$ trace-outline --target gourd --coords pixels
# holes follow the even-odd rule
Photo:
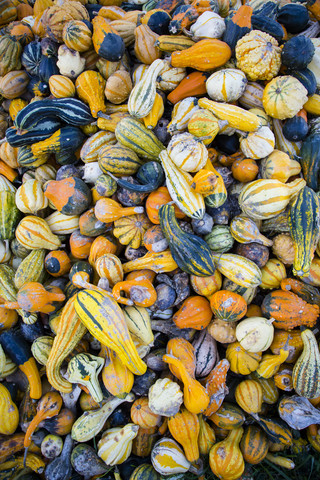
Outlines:
[[[315,423],[319,423],[320,417],[319,411],[312,405],[310,401],[305,398],[298,395],[294,395],[291,397],[282,397],[278,407],[279,416],[283,420],[293,429],[300,430],[305,428]]]
[[[235,480],[241,476],[244,470],[245,466],[244,460],[239,445],[240,441],[244,431],[241,426],[230,431],[228,437],[224,440],[213,445],[209,453],[209,461],[212,472],[220,478],[227,480]]]
[[[266,435],[262,429],[255,425],[250,425],[244,429],[244,433],[241,440],[240,444],[240,448],[245,461],[249,463],[254,465],[260,463],[266,456],[268,452],[268,440]]]
[[[88,51],[92,45],[92,35],[91,31],[87,25],[82,21],[76,20],[72,20],[65,24],[63,29],[62,36],[63,41],[68,48],[81,52]]]
[[[208,376],[205,380],[205,386],[207,393],[210,397],[210,401],[208,406],[204,412],[205,416],[210,417],[219,410],[222,404],[227,393],[226,378],[229,370],[230,364],[227,359],[222,359],[224,360],[219,361],[215,367],[211,371]]]
[[[61,409],[63,401],[61,395],[57,392],[48,392],[41,398],[37,406],[37,411],[36,415],[32,420],[29,425],[25,434],[24,445],[25,449],[29,447],[31,443],[31,437],[33,433],[38,426],[44,419],[53,417],[58,414]]]
[[[77,78],[75,84],[76,91],[80,99],[89,104],[90,110],[93,117],[97,118],[99,112],[105,112],[106,110],[105,99],[104,95],[105,81],[101,75],[97,72],[89,70],[80,74]]]
[[[138,306],[126,306],[123,311],[126,323],[131,334],[132,335],[140,340],[143,344],[148,345],[154,341],[154,336],[152,331],[151,326],[150,316],[146,308]]]
[[[247,352],[240,344],[239,342],[235,342],[228,345],[226,353],[226,357],[230,364],[230,370],[235,373],[243,375],[247,375],[256,370],[258,367],[262,357],[262,354],[259,352],[255,353],[251,352]]]
[[[101,408],[94,410],[89,410],[83,413],[75,422],[72,427],[71,435],[72,439],[78,442],[86,442],[90,440],[97,435],[102,429],[105,423],[110,416],[116,408],[120,405],[125,402],[131,402],[134,400],[134,396],[131,392],[123,398],[111,397],[107,399]]]
[[[134,34],[135,38],[134,52],[139,61],[147,65],[152,64],[155,60],[160,58],[161,53],[155,44],[159,36],[154,32],[146,25],[141,24],[135,28]]]
[[[153,413],[167,417],[170,417],[174,415],[179,411],[180,407],[183,402],[183,394],[178,384],[167,378],[159,379],[150,387],[148,394],[148,404],[150,409]]]
[[[191,184],[191,188],[197,193],[201,193],[204,197],[215,193],[216,189],[217,181],[217,176],[211,171],[205,169],[201,169],[196,174],[193,179],[193,183]]]
[[[134,215],[136,213],[143,213],[143,207],[131,207],[123,208],[120,203],[116,202],[116,201],[109,198],[101,198],[96,204],[94,210],[95,215],[98,220],[102,222],[107,223],[113,222],[123,217],[126,217],[130,215]]]
[[[252,242],[259,243],[266,246],[272,246],[273,242],[266,237],[260,233],[259,229],[255,222],[251,219],[247,217],[242,215],[238,215],[233,218],[230,223],[230,232],[234,238],[238,243],[250,243]]]
[[[194,97],[188,97],[175,104],[172,112],[171,119],[167,127],[167,131],[172,135],[183,131],[187,129],[188,123],[194,113],[199,110],[198,99]]]
[[[0,79],[0,93],[4,98],[9,99],[14,99],[20,97],[25,91],[29,82],[29,78],[26,72],[18,70],[16,71],[10,71]]]
[[[144,117],[149,114],[151,110],[155,100],[156,94],[156,80],[164,66],[164,62],[158,58],[150,65],[146,73],[143,77],[134,87],[130,94],[128,102],[128,110],[131,115],[135,117],[140,118]]]
[[[272,377],[278,370],[281,364],[284,363],[288,356],[289,352],[281,348],[278,355],[271,355],[267,354],[263,355],[262,359],[256,371],[259,376],[267,379]]]
[[[94,48],[97,54],[101,57],[112,62],[119,61],[123,56],[125,52],[125,45],[123,40],[114,28],[110,26],[109,22],[106,19],[99,15],[98,15],[92,20],[93,27],[93,31],[92,40]]]
[[[86,477],[105,474],[108,470],[106,465],[100,460],[93,447],[86,444],[78,444],[73,448],[70,459],[72,466],[79,475]]]
[[[295,364],[292,375],[293,385],[294,389],[300,396],[311,399],[318,397],[320,394],[319,378],[320,358],[319,350],[316,339],[312,331],[308,329],[306,329],[301,332],[301,338],[304,345],[302,353]]]
[[[131,391],[134,381],[134,377],[132,373],[121,361],[116,353],[107,347],[103,346],[99,355],[106,359],[105,363],[102,369],[101,375],[103,383],[105,387],[111,394],[120,398],[125,398],[127,394]]]
[[[193,328],[197,330],[201,330],[207,327],[211,320],[212,316],[212,312],[208,300],[203,297],[199,296],[190,296],[183,302],[179,310],[175,314],[172,319],[175,324],[178,328]]]
[[[311,305],[293,293],[289,291],[276,290],[266,295],[262,303],[262,313],[268,318],[274,318],[273,327],[280,328],[287,330],[294,328],[301,325],[313,327],[319,314],[319,307],[316,305]]]
[[[235,50],[236,45],[239,39],[248,33],[251,29],[251,19],[253,10],[251,6],[247,5],[241,5],[237,10],[235,14],[226,22],[226,29],[223,36],[223,40],[231,47],[233,55]]]
[[[268,320],[262,317],[258,317],[254,316],[241,321],[236,328],[236,336],[237,340],[240,344],[246,351],[255,353],[264,351],[268,349],[272,343],[274,334],[274,328],[272,322],[272,320]]]
[[[62,451],[60,456],[54,459],[46,468],[45,472],[45,476],[46,480],[60,480],[61,476],[61,471],[63,471],[65,477],[63,478],[68,478],[68,476],[71,476],[72,468],[70,459],[71,453],[73,446],[73,442],[69,434],[65,439]]]
[[[103,358],[92,355],[88,353],[80,353],[72,358],[69,363],[67,371],[68,375],[68,378],[71,383],[75,383],[83,385],[87,388],[89,392],[92,397],[97,403],[101,402],[103,398],[103,394],[99,385],[98,376],[102,369],[105,363]]]
[[[250,183],[242,189],[239,198],[239,204],[244,213],[254,220],[264,220],[274,217],[285,210],[290,201],[290,199],[300,191],[305,185],[305,181],[302,179],[295,180],[288,184],[284,184],[277,180],[264,180],[260,179]]]
[[[254,160],[263,158],[268,155],[274,150],[275,142],[275,137],[271,129],[267,126],[261,126],[256,132],[252,132],[248,134],[244,134],[240,139],[240,148],[243,154],[247,157],[254,159]]]
[[[191,467],[191,463],[187,460],[183,453],[182,448],[172,439],[164,437],[157,441],[152,450],[151,455],[151,461],[153,466],[156,471],[162,475],[166,476],[172,474],[180,473],[184,473],[188,471]]]
[[[207,109],[213,113],[218,119],[228,121],[228,127],[235,128],[247,132],[255,132],[260,126],[260,120],[258,116],[253,113],[236,106],[223,103],[216,102],[205,98],[201,98],[198,103],[199,107]]]
[[[292,443],[292,434],[286,423],[280,419],[263,417],[256,414],[253,414],[254,419],[267,435],[271,442],[280,443],[285,446],[290,446]]]
[[[85,182],[78,178],[73,177],[69,177],[58,181],[52,180],[46,182],[43,188],[45,197],[51,202],[58,211],[65,215],[79,215],[90,207],[92,199],[90,190],[85,183]]]
[[[213,258],[216,262],[216,266],[219,272],[238,285],[248,288],[249,287],[255,287],[261,284],[261,272],[259,268],[255,263],[239,255],[233,254],[224,254],[212,253]]]
[[[245,412],[250,413],[257,413],[261,411],[263,398],[263,393],[261,385],[257,381],[251,380],[244,380],[237,385],[235,392],[235,399],[238,404]]]
[[[186,408],[182,408],[177,414],[169,418],[168,423],[168,427],[170,432],[174,439],[178,441],[183,447],[185,455],[188,461],[192,463],[198,460],[199,456],[198,439],[200,428],[198,417],[194,413],[190,413]]]
[[[137,425],[131,424],[130,423],[122,427],[118,427],[106,430],[98,444],[98,456],[108,465],[115,465],[123,463],[130,456],[132,448],[132,440],[137,436],[139,428]]]
[[[48,380],[52,386],[63,393],[70,393],[72,390],[72,384],[64,378],[60,372],[60,368],[63,362],[79,342],[86,331],[85,327],[76,313],[74,308],[75,296],[72,296],[67,302],[63,308],[59,324],[59,328],[53,342],[52,348],[50,352],[46,366],[46,372]]]
[[[148,397],[141,397],[135,401],[131,408],[131,418],[134,423],[137,424],[144,429],[149,429],[158,426],[161,422],[161,416],[152,412],[148,405]]]
[[[194,348],[186,339],[177,337],[169,340],[167,344],[166,353],[170,354],[181,360],[189,374],[194,377],[195,375],[195,361],[196,361],[194,353]],[[180,380],[182,380],[178,369],[172,365],[169,365],[169,368],[172,374]]]
[[[0,384],[0,406],[1,410],[0,431],[1,435],[12,435],[16,430],[18,426],[19,422],[19,413],[17,407],[13,401],[12,401],[10,393],[8,389],[2,384]]]
[[[0,198],[1,202],[0,215],[0,240],[12,240],[14,236],[14,231],[16,227],[19,220],[20,216],[19,210],[15,204],[15,197],[16,189],[7,178],[0,174]]]
[[[116,138],[124,147],[130,148],[140,156],[147,159],[158,161],[159,154],[164,148],[163,144],[158,139],[154,133],[143,125],[137,120],[130,117],[125,117],[117,125],[115,131]]]
[[[174,207],[171,205],[162,205],[159,210],[159,218],[161,228],[169,244],[170,250],[174,259],[182,270],[190,274],[201,276],[206,276],[214,274],[215,267],[211,251],[204,240],[197,236],[183,232],[179,226],[174,213]]]
[[[34,214],[40,210],[47,207],[48,201],[45,197],[43,192],[42,187],[40,182],[36,180],[29,180],[23,184],[16,192],[15,198],[16,204],[19,210],[24,213],[29,213]]]
[[[157,125],[159,120],[161,119],[164,112],[164,103],[162,98],[161,95],[156,92],[156,94],[154,102],[152,107],[149,113],[144,117],[143,118],[144,125],[149,129],[154,129]]]
[[[26,282],[19,290],[17,294],[17,302],[5,302],[4,307],[11,309],[22,309],[28,312],[35,313],[33,312],[52,313],[56,307],[55,302],[61,302],[65,300],[65,296],[60,288],[57,287],[51,292],[45,289],[41,283],[37,282]]]
[[[131,475],[129,480],[147,480],[145,479],[152,480],[158,480],[158,474],[151,465],[147,464],[142,464],[137,467],[134,470]]]
[[[253,81],[260,80],[270,80],[278,74],[281,63],[281,50],[276,39],[267,33],[257,30],[253,30],[249,33],[248,33],[238,41],[235,50],[237,62],[237,67],[247,75],[248,79]]]
[[[219,71],[214,73],[210,76],[206,82],[206,89],[209,96],[213,101],[233,102],[239,99],[243,94],[245,90],[247,83],[247,79],[245,74],[241,70],[235,69],[229,68],[231,69],[223,69]]]
[[[237,293],[231,292],[227,290],[220,290],[212,295],[210,299],[210,305],[211,309],[216,317],[222,320],[230,322],[234,322],[239,320],[244,317],[247,311],[247,305],[243,297]]]
[[[151,224],[148,218],[145,214],[139,214],[137,215],[131,215],[115,220],[114,223],[113,235],[117,238],[122,245],[128,245],[134,248],[139,248],[143,243],[143,237],[145,233],[151,225]]]
[[[53,338],[49,336],[41,336],[43,337],[39,337],[32,343],[31,350],[32,353],[37,362],[41,365],[46,365],[50,352],[53,342]]]
[[[15,273],[14,280],[15,287],[18,289],[22,288],[27,282],[41,282],[44,278],[44,273],[43,264],[45,256],[45,249],[35,249],[30,252],[23,260],[20,264]]]
[[[178,168],[186,172],[196,172],[205,166],[208,158],[208,153],[206,148],[203,144],[188,133],[184,133],[182,134],[174,135],[168,145],[167,152],[170,158]]]
[[[289,211],[288,217],[288,221],[291,237],[294,243],[295,255],[293,266],[293,273],[301,277],[308,276],[315,249],[319,239],[319,219],[320,207],[319,198],[310,187],[304,187],[297,195],[294,200]]]
[[[41,452],[44,457],[51,459],[57,457],[61,453],[63,446],[63,442],[61,437],[54,435],[50,434],[45,437],[41,443]]]
[[[173,52],[187,49],[195,44],[193,40],[189,38],[184,35],[178,35],[174,36],[170,35],[161,35],[157,37],[157,38],[154,44],[160,51],[169,52]]]
[[[303,85],[296,78],[287,75],[287,76],[276,77],[268,83],[263,92],[263,106],[267,114],[272,117],[281,120],[294,117],[303,107],[303,105],[308,101],[307,91]]]
[[[163,360],[169,364],[177,368],[180,376],[184,385],[184,403],[186,407],[189,412],[197,414],[203,412],[207,407],[209,403],[209,397],[206,392],[203,386],[189,374],[189,373],[182,362],[172,355],[168,354],[163,356]]]
[[[166,177],[167,186],[170,196],[182,212],[184,212],[188,217],[200,219],[203,218],[205,211],[205,205],[202,195],[195,193],[191,187],[192,182],[192,178],[190,174],[177,168],[171,159],[166,150],[163,150],[159,155]]]
[[[198,415],[200,429],[198,438],[199,450],[201,455],[208,455],[208,454],[216,439],[214,430],[211,427],[208,423],[204,420],[202,415]]]
[[[103,344],[113,349],[119,356],[122,362],[134,373],[140,375],[145,373],[147,367],[138,354],[135,346],[132,340],[121,309],[112,297],[107,292],[91,290],[86,289],[76,294],[75,309],[81,320],[85,325],[93,336],[99,340]]]
[[[125,282],[119,282],[114,286],[112,290],[112,294],[116,301],[123,304],[128,305],[134,305],[142,307],[150,307],[156,303],[157,297],[157,293],[151,282],[147,279],[139,278],[138,279],[123,281]],[[127,293],[130,298],[121,297],[121,292]]]
[[[181,51],[173,51],[171,58],[171,63],[173,67],[189,67],[201,71],[209,71],[224,65],[231,57],[231,49],[226,43],[216,39],[204,39],[206,40],[201,40],[191,47]]]
[[[193,72],[185,77],[184,77],[177,87],[170,92],[167,98],[172,104],[175,104],[187,97],[192,97],[205,94],[206,92],[206,86],[207,74],[200,72]]]
[[[261,174],[263,179],[275,179],[280,181],[286,183],[291,176],[297,175],[301,172],[301,167],[300,163],[294,160],[290,159],[289,155],[286,153],[278,150],[274,150],[270,155],[261,161]],[[306,176],[304,175],[304,176],[306,180]]]
[[[69,257],[64,250],[59,250],[51,252],[45,257],[44,262],[45,270],[49,273],[54,277],[58,277],[64,275],[68,273],[71,267],[71,262]]]
[[[51,231],[46,221],[40,217],[30,216],[25,216],[20,222],[16,230],[16,237],[19,242],[24,246],[29,249],[35,249],[44,248],[50,250],[54,250],[58,249],[61,245],[60,239],[55,235]]]
[[[144,256],[128,262],[123,265],[123,269],[124,273],[128,273],[135,270],[139,270],[148,269],[158,273],[170,272],[174,270],[178,267],[174,259],[173,258],[170,250],[165,250],[161,252],[149,252]]]

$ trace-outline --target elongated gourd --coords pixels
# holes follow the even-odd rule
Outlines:
[[[298,276],[302,277],[309,276],[311,264],[316,247],[320,237],[320,202],[319,198],[313,190],[308,187],[304,187],[297,195],[294,200],[289,211],[288,217],[288,221],[291,237],[294,243],[295,255],[293,266],[293,273]]]
[[[217,270],[229,279],[238,285],[246,288],[251,287],[256,287],[261,284],[261,271],[257,265],[252,261],[246,258],[239,255],[233,254],[217,254],[211,253],[216,263]]]
[[[0,409],[1,413],[0,422],[0,433],[6,435],[10,435],[14,433],[18,426],[19,422],[19,413],[17,407],[13,401],[12,401],[10,393],[8,389],[2,384],[0,384]]]
[[[57,390],[63,393],[71,393],[72,389],[72,384],[61,375],[60,370],[62,363],[73,350],[86,332],[86,327],[81,321],[75,310],[74,304],[75,302],[75,295],[70,298],[63,308],[57,334],[54,339],[53,343],[46,366],[46,372],[49,383]]]
[[[311,399],[315,398],[320,396],[320,355],[319,350],[315,336],[310,329],[305,329],[301,334],[301,338],[303,342],[304,346],[303,350],[294,367],[292,375],[293,385],[294,389],[300,396]]]
[[[154,341],[154,336],[151,327],[150,315],[145,307],[135,306],[127,306],[123,311],[126,322],[129,330],[132,335],[140,340],[143,344],[148,345]]]
[[[159,156],[166,175],[167,187],[173,200],[182,211],[189,217],[197,219],[202,219],[205,212],[205,206],[203,197],[201,194],[195,193],[191,186],[193,179],[191,175],[187,172],[185,172],[176,167],[170,158],[166,150],[163,150]]]
[[[170,250],[166,250],[162,252],[149,252],[144,256],[128,262],[123,265],[123,272],[128,273],[137,270],[149,269],[157,273],[161,273],[170,272],[176,269],[178,266],[173,257]]]
[[[99,340],[102,344],[107,346],[116,352],[122,361],[134,374],[141,375],[146,371],[147,367],[140,357],[130,335],[122,310],[110,294],[101,290],[101,291],[85,289],[76,294],[75,309],[81,320],[95,338]]]
[[[112,350],[105,346],[102,346],[101,350],[100,355],[106,359],[105,364],[102,370],[101,375],[103,383],[108,392],[115,396],[119,398],[124,398],[131,391],[134,381],[134,376],[132,372],[122,362],[116,353]]]
[[[241,130],[247,132],[253,132],[257,130],[261,125],[259,117],[255,114],[235,105],[231,105],[226,103],[216,102],[205,98],[201,98],[198,103],[199,107],[207,109],[213,113],[218,119],[227,121],[229,127]]]
[[[181,411],[175,415],[169,418],[168,423],[168,427],[171,434],[174,438],[176,440],[183,446],[184,452],[188,461],[193,462],[199,460],[199,454],[198,439],[200,428],[199,421],[197,415],[191,413],[184,407],[182,407]]]

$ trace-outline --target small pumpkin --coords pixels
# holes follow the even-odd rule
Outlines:
[[[247,305],[243,297],[237,293],[231,292],[227,290],[220,290],[212,295],[210,302],[210,306],[215,316],[224,321],[234,322],[239,320],[245,316],[247,309]]]
[[[263,94],[263,106],[267,114],[272,117],[281,120],[294,117],[303,107],[303,105],[308,101],[307,93],[308,93],[304,86],[294,77],[288,75],[274,78],[265,88]]]

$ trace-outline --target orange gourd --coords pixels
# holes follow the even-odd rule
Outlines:
[[[199,450],[201,455],[206,455],[208,454],[216,439],[214,430],[213,429],[208,423],[209,422],[205,421],[202,414],[201,413],[198,417],[199,421],[199,427],[200,427],[198,439]]]
[[[204,413],[207,417],[209,417],[214,414],[220,407],[228,390],[226,386],[226,379],[228,371],[230,367],[228,360],[224,359],[218,363],[210,373],[206,379],[205,387],[210,400],[209,404]]]
[[[257,381],[253,380],[244,380],[237,385],[235,392],[235,399],[238,404],[245,412],[250,413],[258,413],[261,411],[263,398],[263,391],[261,385]]]
[[[167,97],[167,100],[173,104],[177,103],[185,98],[192,96],[205,95],[206,93],[206,87],[207,75],[202,72],[193,72],[186,76],[173,91],[171,91]]]
[[[217,269],[212,276],[201,277],[193,275],[190,276],[190,281],[193,289],[198,295],[206,296],[209,300],[213,294],[221,288],[222,284],[222,278],[220,273]]]
[[[76,80],[75,85],[77,94],[80,99],[89,104],[90,110],[93,117],[97,118],[100,112],[106,112],[106,107],[104,91],[106,82],[99,72],[96,72],[92,70],[87,70],[79,75]]]
[[[0,307],[0,332],[6,330],[7,330],[14,326],[18,321],[18,315],[16,311],[2,307],[1,309]],[[0,303],[2,303],[1,301],[0,299]]]
[[[68,273],[71,268],[71,262],[69,257],[67,253],[63,250],[58,250],[50,252],[45,258],[44,263],[45,268],[48,273],[54,277],[59,277],[64,275]]]
[[[102,344],[101,349],[100,356],[106,359],[106,361],[101,373],[102,380],[105,387],[111,395],[116,396],[120,398],[124,398],[131,391],[133,384],[134,380],[134,376],[132,372],[123,363],[119,357],[114,351],[103,345]]]
[[[217,182],[217,176],[212,171],[204,169],[200,169],[196,174],[193,179],[193,184],[192,182],[191,187],[196,193],[200,193],[204,196],[212,195],[215,191],[215,189]]]
[[[69,242],[71,253],[75,258],[83,260],[89,258],[90,251],[94,238],[81,234],[79,230],[77,230],[72,233],[70,237]]]
[[[165,187],[159,187],[158,189],[150,193],[147,199],[146,204],[146,212],[150,221],[155,224],[160,224],[158,212],[161,206],[166,204],[172,201],[172,199],[167,188]],[[176,218],[181,219],[185,217],[185,215],[175,204],[174,206],[175,214]]]
[[[113,287],[115,285],[119,282],[122,282],[123,278],[123,273],[122,264],[120,260],[116,255],[110,253],[106,253],[108,254],[103,255],[96,260],[95,265],[96,270],[101,279],[107,279],[109,286]]]
[[[50,292],[45,289],[42,284],[35,282],[27,282],[18,292],[16,302],[8,302],[4,304],[5,308],[14,309],[22,309],[28,312],[52,313],[56,309],[55,302],[61,302],[65,300],[65,296],[60,288],[54,286],[54,291]]]
[[[153,428],[160,425],[162,420],[161,421],[161,416],[151,411],[149,407],[148,402],[149,402],[148,397],[141,397],[136,399],[132,405],[130,413],[132,421],[136,424],[145,429]]]
[[[137,213],[143,213],[143,207],[130,207],[124,208],[116,201],[109,198],[101,198],[96,204],[94,210],[95,215],[98,220],[105,223],[114,222],[114,221],[126,216],[133,215]]]
[[[255,160],[247,158],[243,159],[238,159],[233,162],[231,169],[233,177],[240,182],[246,183],[255,180],[258,174],[259,168]]]
[[[117,241],[114,237],[105,235],[107,236],[99,235],[101,236],[96,237],[91,245],[90,252],[88,260],[91,266],[94,266],[98,258],[109,253],[114,255],[117,251]]]
[[[189,412],[186,408],[182,407],[180,411],[175,415],[169,418],[168,423],[168,427],[171,434],[175,440],[179,442],[182,446],[186,457],[190,462],[194,462],[198,460],[200,455],[199,450],[198,443],[198,439],[200,428],[198,417],[193,413]]]
[[[163,232],[162,231],[160,225],[153,225],[152,227],[148,228],[143,237],[143,246],[149,251],[158,252],[163,251],[168,248],[168,243]]]
[[[183,338],[177,337],[169,340],[166,349],[166,353],[172,355],[180,360],[184,365],[189,374],[193,377],[195,377],[195,373],[196,361],[195,352],[194,348],[190,342]],[[173,365],[169,364],[169,368],[172,374],[181,380],[180,374],[178,369]]]
[[[231,58],[231,50],[228,44],[216,39],[205,39],[198,42],[190,48],[180,51],[173,52],[171,56],[171,63],[173,67],[189,67],[201,71],[210,71],[223,65]]]
[[[181,361],[175,357],[166,353],[163,357],[163,360],[169,364],[175,366],[178,370],[182,381],[184,386],[183,392],[184,394],[184,404],[188,411],[195,414],[202,413],[207,407],[209,403],[209,397],[204,387],[196,380],[190,375]]]
[[[112,290],[112,294],[116,301],[119,303],[127,305],[135,305],[143,307],[150,307],[156,302],[157,298],[157,293],[155,289],[150,281],[146,279],[135,280],[119,282],[115,284]],[[126,298],[120,295],[122,291],[128,294],[130,298]]]
[[[247,311],[247,304],[243,297],[237,293],[226,290],[220,290],[212,295],[210,302],[210,306],[212,311],[216,317],[224,321],[234,322],[239,320],[243,318]]]
[[[287,331],[285,330],[275,329],[273,341],[270,347],[272,353],[276,355],[280,353],[280,349],[286,348],[285,349],[290,352],[286,360],[287,363],[293,363],[297,360],[301,353],[303,349],[303,342],[301,338],[301,330],[293,330]]]
[[[175,314],[173,317],[174,322],[178,328],[193,328],[197,330],[201,330],[207,327],[210,322],[212,317],[212,313],[209,301],[202,296],[191,296],[186,299],[183,303],[181,307]]]
[[[209,461],[212,472],[219,478],[226,480],[236,480],[242,475],[245,465],[244,460],[239,445],[241,439],[244,431],[242,427],[231,430],[227,438],[224,440],[215,444],[211,449],[209,455]]]

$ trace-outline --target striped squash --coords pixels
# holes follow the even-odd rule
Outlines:
[[[253,414],[256,421],[268,436],[270,441],[276,443],[281,443],[281,444],[289,447],[292,443],[292,438],[293,440],[292,434],[286,423],[280,419],[276,418],[267,418]]]
[[[141,270],[148,269],[153,271],[157,273],[163,273],[170,272],[178,268],[177,264],[174,260],[170,251],[171,250],[166,250],[162,252],[149,252],[145,255],[136,259],[123,264],[123,272],[127,273],[131,272],[135,270]]]
[[[241,451],[239,447],[239,443],[243,434],[243,427],[234,428],[223,441],[217,442],[211,449],[209,455],[209,462],[212,472],[219,478],[226,480],[235,480],[240,478],[245,468],[245,463]]]
[[[177,168],[170,158],[166,150],[163,150],[159,156],[166,176],[167,186],[171,197],[178,207],[189,217],[197,219],[202,219],[205,213],[205,203],[202,195],[194,192],[190,185],[192,184],[192,175]]]
[[[61,242],[58,236],[54,235],[49,226],[46,220],[39,217],[33,216],[25,216],[20,222],[16,230],[16,238],[21,245],[30,250],[37,249],[41,248],[51,250],[56,250],[61,246]]]
[[[251,464],[258,464],[267,456],[269,444],[267,436],[261,428],[255,425],[249,425],[244,431],[244,433],[240,443],[240,448],[245,461]]]
[[[239,255],[233,254],[219,254],[211,253],[216,263],[216,266],[220,273],[238,285],[248,288],[249,287],[255,287],[261,285],[261,272],[258,266],[252,261],[246,258]]]
[[[20,217],[20,212],[16,205],[15,200],[15,187],[13,187],[7,179],[1,175],[0,183],[0,240],[12,240],[14,237],[14,232]],[[7,188],[6,184],[10,184]],[[1,180],[1,179],[5,179],[7,181]]]
[[[246,412],[250,414],[253,413],[257,413],[261,411],[263,398],[263,393],[261,385],[257,381],[253,380],[244,380],[238,384],[235,390],[235,398],[238,405]]]
[[[236,405],[228,402],[223,402],[220,408],[213,414],[209,418],[214,424],[220,428],[227,430],[232,430],[240,427],[245,421],[245,415],[243,411]]]
[[[154,129],[156,126],[159,120],[161,119],[164,112],[164,103],[161,95],[156,92],[155,100],[153,104],[152,108],[148,114],[144,118],[143,116],[143,121],[146,128],[150,129]]]
[[[254,108],[263,108],[263,104],[262,101],[264,88],[259,84],[255,82],[248,82],[248,83],[243,94],[239,99],[239,103],[244,107],[247,109]]]
[[[80,152],[80,156],[81,160],[85,163],[89,163],[93,162],[98,161],[100,150],[105,146],[109,145],[113,145],[117,142],[115,135],[110,131],[99,131],[87,139],[83,145]]]
[[[73,97],[75,96],[75,88],[74,84],[71,79],[65,76],[61,75],[52,75],[49,80],[49,86],[51,94],[56,98],[60,98]]]
[[[89,50],[92,45],[92,33],[88,26],[82,21],[78,20],[72,20],[64,24],[62,35],[63,41],[68,48],[80,52],[84,52]]]
[[[179,473],[184,473],[188,471],[191,465],[184,455],[183,451],[179,444],[172,439],[164,437],[159,440],[155,444],[151,453],[151,461],[153,466],[156,471],[162,475],[167,475]]]
[[[55,234],[61,235],[70,234],[79,228],[79,215],[65,215],[58,211],[56,211],[51,214],[45,219],[51,231]]]
[[[183,134],[174,135],[168,145],[167,152],[173,163],[180,169],[187,172],[196,172],[205,167],[208,157],[208,150],[202,142],[196,139],[190,133],[181,133]]]
[[[75,309],[81,320],[95,338],[116,352],[122,361],[134,374],[141,375],[146,371],[147,366],[140,358],[130,335],[122,310],[110,294],[106,292],[86,289],[79,292],[76,297],[75,304]]]
[[[16,205],[21,212],[26,213],[34,214],[40,210],[45,209],[48,205],[48,200],[45,196],[42,188],[42,184],[37,180],[29,179],[24,184],[19,187],[16,193],[15,198]]]
[[[320,236],[320,201],[318,196],[310,187],[304,187],[297,195],[294,200],[289,211],[288,217],[288,221],[291,237],[294,243],[295,256],[293,266],[293,273],[301,278],[309,275],[311,264]]]
[[[19,165],[25,167],[37,167],[42,165],[46,163],[49,157],[49,155],[43,155],[38,158],[34,156],[30,146],[26,145],[19,148],[18,149],[18,155],[17,160]]]
[[[152,131],[148,129],[141,123],[131,117],[128,117],[121,120],[117,125],[115,131],[116,139],[124,146],[132,150],[143,158],[157,161],[160,153],[165,148]]]
[[[36,249],[31,251],[27,257],[23,259],[16,271],[14,279],[15,288],[19,289],[23,287],[27,282],[39,282],[41,283],[44,279],[45,272],[44,269],[44,260],[46,253],[45,249]]]
[[[175,104],[172,113],[170,122],[167,127],[168,132],[172,135],[178,133],[187,129],[188,124],[194,113],[199,110],[198,99],[195,97],[188,97]]]
[[[150,65],[146,73],[139,82],[135,85],[130,94],[128,102],[128,108],[130,115],[139,118],[145,117],[151,110],[155,100],[156,92],[156,80],[164,66],[164,62],[158,58]]]
[[[274,149],[275,143],[275,138],[273,133],[268,126],[261,126],[256,132],[252,132],[240,138],[240,148],[243,154],[248,158],[255,159],[259,159],[271,154]]]
[[[99,152],[99,166],[103,173],[111,173],[118,177],[125,176],[129,176],[135,174],[140,167],[144,162],[140,160],[136,153],[132,150],[128,148],[122,146],[112,145],[108,145],[101,148]]]
[[[138,338],[143,344],[147,345],[151,344],[154,340],[154,336],[151,327],[151,323],[150,316],[146,308],[135,306],[126,306],[123,311],[125,320],[129,330],[132,336]]]
[[[300,150],[301,146],[301,142],[293,142],[288,140],[284,135],[282,129],[282,122],[276,118],[272,120],[273,127],[273,131],[275,138],[275,148],[288,154],[292,158],[299,155]]]
[[[46,365],[52,346],[54,340],[52,337],[48,336],[41,336],[43,337],[39,337],[32,343],[31,350],[32,354],[36,361],[41,365]]]
[[[158,474],[152,466],[146,463],[144,463],[135,468],[135,469],[132,473],[129,480],[156,480],[160,479]]]
[[[292,375],[293,385],[295,390],[300,396],[311,399],[315,398],[320,396],[320,355],[316,337],[310,329],[307,329],[301,332],[301,336],[304,346],[302,353],[295,364]]]
[[[303,108],[310,114],[319,116],[320,114],[320,95],[318,94],[314,94],[308,98],[308,101],[304,104]]]
[[[192,39],[187,37],[183,35],[161,35],[156,39],[155,46],[160,50],[166,52],[170,52],[181,51],[191,47],[196,43]]]
[[[12,71],[8,73],[4,76],[0,78],[0,95],[6,99],[14,99],[21,96],[25,91],[30,79],[28,75],[25,71],[18,70],[16,71]]]
[[[235,128],[247,132],[255,132],[260,126],[260,120],[258,116],[248,111],[234,105],[223,103],[216,102],[205,98],[200,98],[198,104],[201,108],[209,109],[219,120],[226,120],[228,123],[228,127]]]
[[[278,401],[279,397],[279,393],[278,389],[275,384],[274,378],[264,378],[259,376],[256,372],[256,371],[251,374],[250,373],[250,377],[259,383],[262,389],[263,395],[263,402],[272,405],[276,403]]]
[[[244,213],[256,220],[264,220],[274,217],[284,211],[293,196],[299,192],[306,184],[305,180],[301,179],[297,179],[288,184],[284,184],[278,180],[270,179],[261,179],[251,182],[242,189],[239,198],[239,204]]]

